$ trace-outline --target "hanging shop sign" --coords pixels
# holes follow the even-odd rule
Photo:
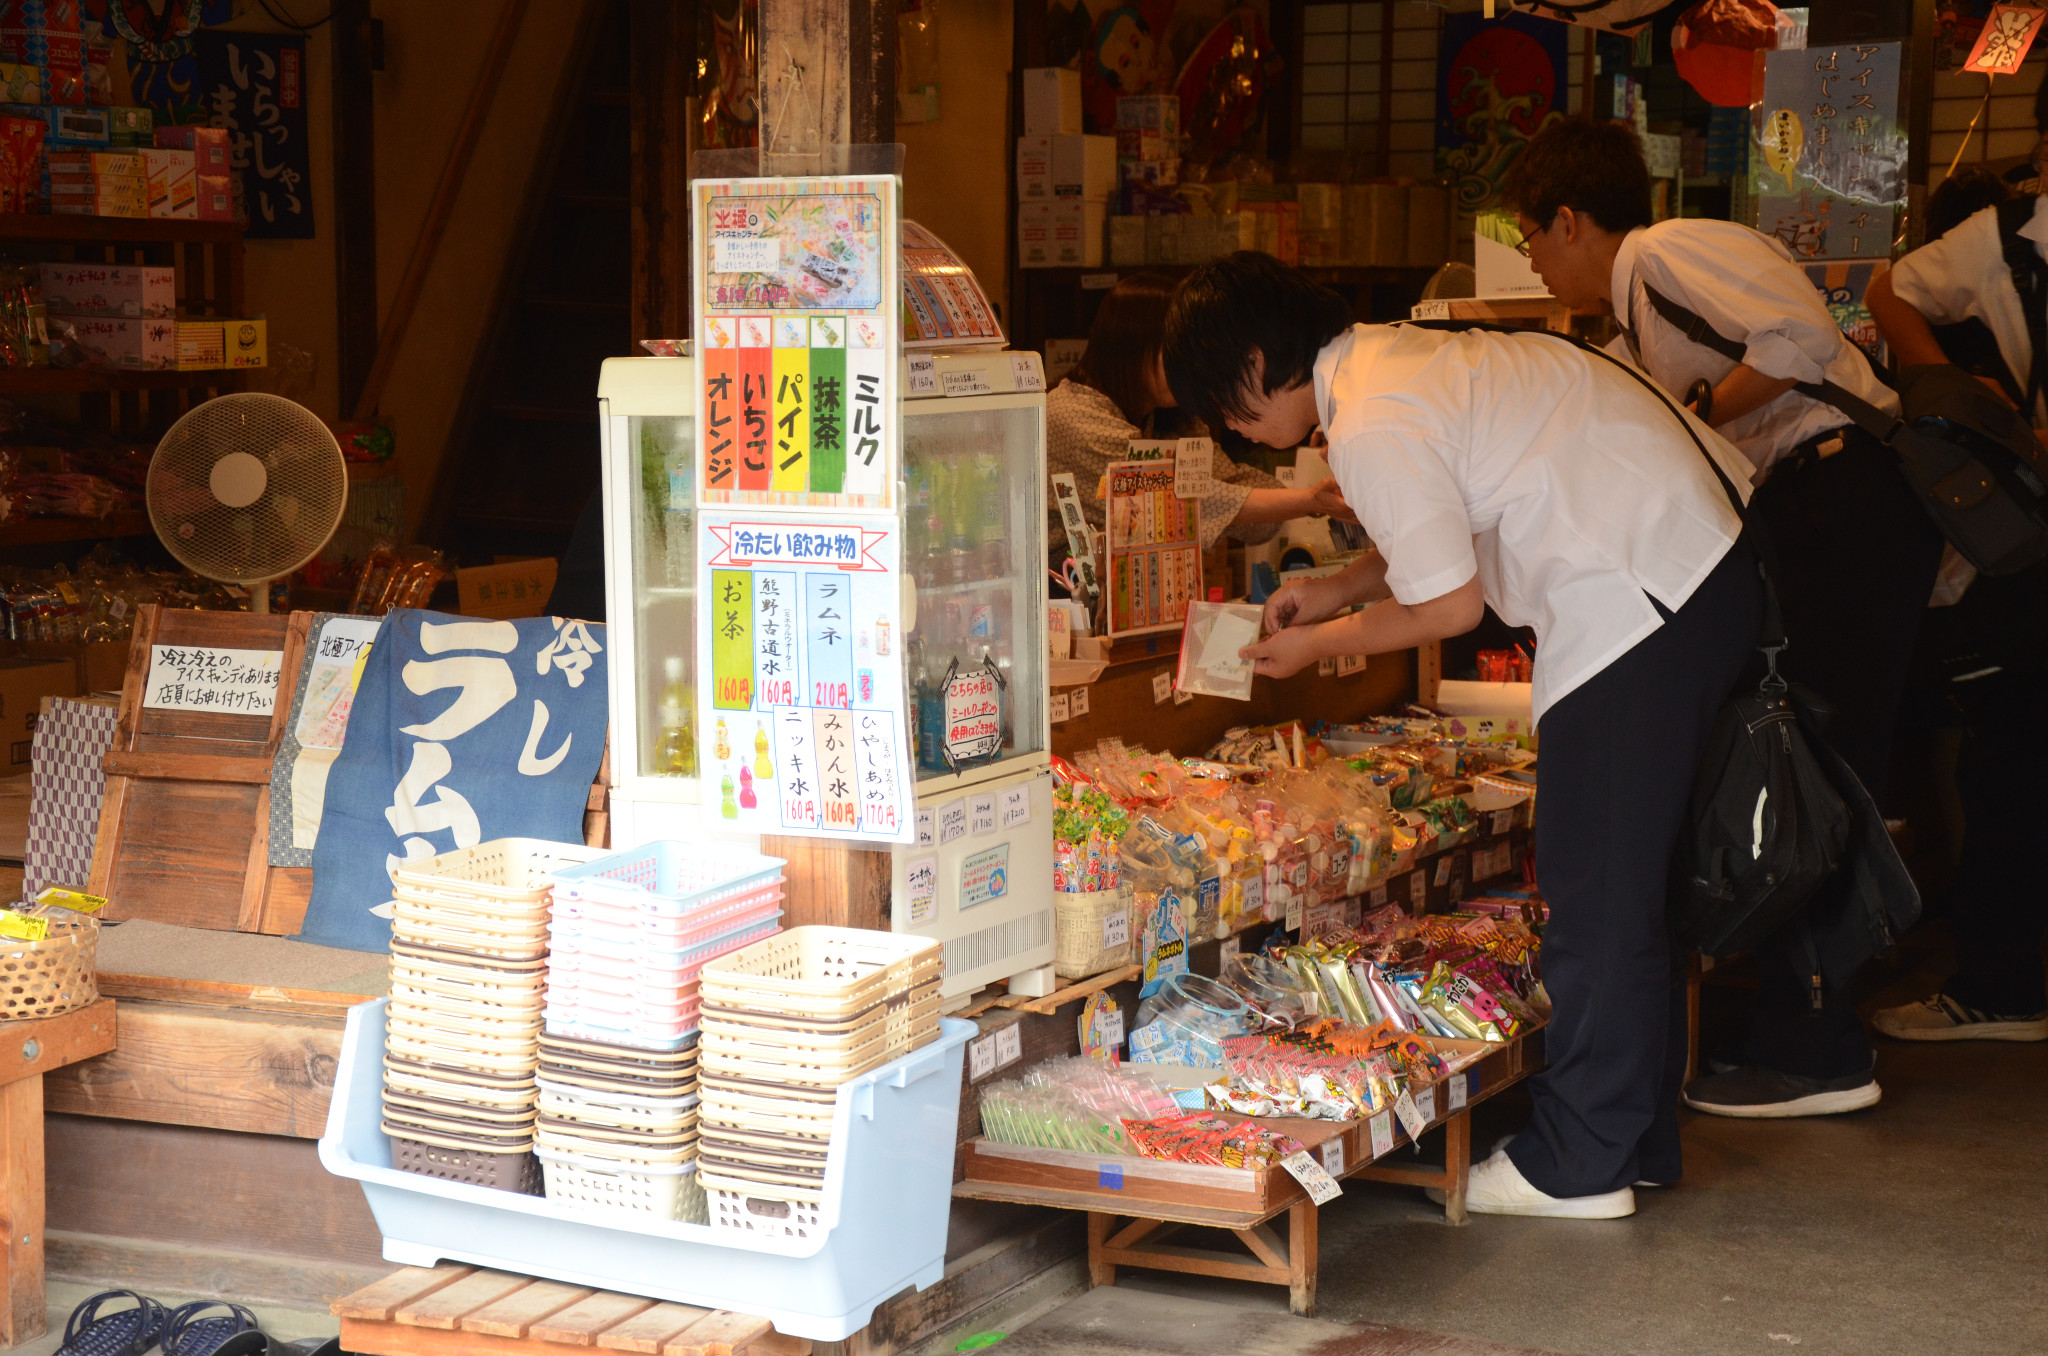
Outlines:
[[[1201,596],[1200,501],[1175,494],[1176,461],[1160,459],[1113,463],[1107,470],[1106,540],[1103,586],[1107,609],[1106,631],[1110,636],[1181,628],[1190,601]]]
[[[1893,243],[1896,211],[1905,201],[1907,139],[1900,115],[1902,43],[1855,44],[1766,53],[1759,150],[1751,159],[1751,187],[1759,229],[1780,239],[1798,259],[1889,259]]]

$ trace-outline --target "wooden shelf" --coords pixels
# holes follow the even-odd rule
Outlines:
[[[212,369],[195,371],[30,367],[0,367],[0,394],[74,393],[178,389],[239,386],[245,369]]]
[[[241,240],[241,230],[232,222],[101,217],[60,214],[0,214],[0,239],[70,242],[84,241],[118,243],[232,243]]]
[[[80,540],[149,536],[153,531],[146,513],[139,510],[115,511],[102,519],[67,517],[34,517],[0,524],[0,548],[49,544]]]

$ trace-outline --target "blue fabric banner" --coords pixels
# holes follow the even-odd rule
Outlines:
[[[589,788],[602,760],[609,716],[604,626],[551,617],[488,621],[407,609],[387,615],[370,650],[341,751],[330,772],[313,860],[314,884],[301,939],[366,952],[389,950],[390,925],[375,909],[391,899],[390,871],[404,862],[507,836],[580,843]]]

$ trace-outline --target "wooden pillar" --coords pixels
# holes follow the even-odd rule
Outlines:
[[[848,168],[831,153],[838,147],[894,141],[895,6],[894,0],[760,0],[759,71],[761,173],[794,175],[844,172]],[[785,925],[819,924],[887,930],[890,925],[891,856],[888,852],[865,850],[818,839],[766,836],[762,851],[788,860]]]
[[[352,411],[375,359],[379,332],[376,247],[373,76],[373,24],[370,0],[336,0],[331,11],[337,328],[336,368],[341,412]]]
[[[687,176],[696,88],[694,6],[676,0],[632,0],[630,9],[631,53],[631,116],[632,339],[689,337],[690,329],[690,276]]]
[[[761,169],[767,175],[835,173],[844,167],[830,154],[837,146],[894,141],[894,98],[895,5],[887,0],[760,0],[759,77]]]

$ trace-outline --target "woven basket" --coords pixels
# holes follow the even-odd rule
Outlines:
[[[1077,980],[1134,963],[1136,931],[1132,887],[1124,886],[1114,890],[1076,893],[1060,892],[1053,893],[1055,930],[1054,973],[1063,978]],[[1125,917],[1123,944],[1115,946],[1103,945],[1108,921],[1121,912]]]
[[[47,1018],[85,1006],[96,1000],[96,945],[99,921],[89,916],[50,917],[48,936],[37,942],[0,941],[0,1021]]]

